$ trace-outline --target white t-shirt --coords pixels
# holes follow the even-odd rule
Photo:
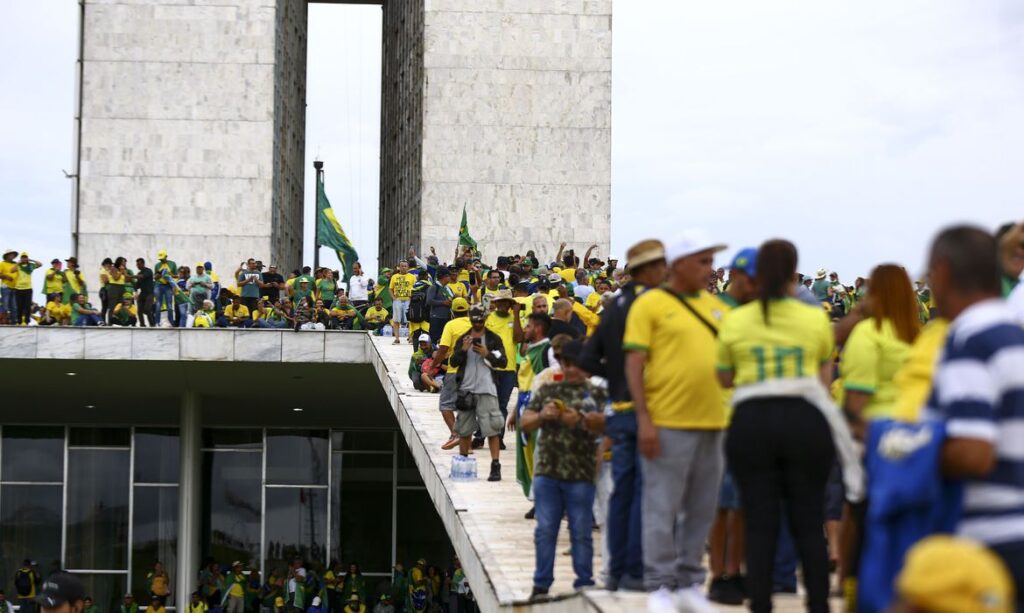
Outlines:
[[[349,280],[349,299],[355,301],[368,301],[368,285],[369,281],[365,274],[361,275],[352,275]]]
[[[585,303],[587,299],[595,290],[593,286],[587,285],[576,285],[574,288],[574,296],[581,299]]]

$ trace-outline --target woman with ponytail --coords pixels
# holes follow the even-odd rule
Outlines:
[[[726,439],[726,457],[739,488],[746,521],[748,592],[752,612],[771,611],[772,573],[781,515],[784,511],[802,564],[808,612],[828,611],[829,559],[823,530],[826,485],[836,454],[833,438],[834,428],[822,406],[831,377],[834,342],[831,327],[823,310],[794,300],[797,250],[791,242],[771,239],[758,249],[757,273],[758,299],[731,312],[721,328],[718,344],[719,381],[726,387],[735,386],[733,415]]]

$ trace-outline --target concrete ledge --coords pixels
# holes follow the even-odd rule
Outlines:
[[[302,331],[221,329],[37,327],[0,327],[0,359],[114,360],[327,363],[367,363],[366,333],[359,331]]]

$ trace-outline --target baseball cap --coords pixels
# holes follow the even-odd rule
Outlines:
[[[704,230],[695,228],[685,231],[666,247],[666,259],[670,264],[680,259],[706,251],[718,252],[726,249],[728,245],[713,240]]]
[[[750,277],[756,276],[756,268],[757,248],[744,248],[735,255],[729,267],[730,269],[739,271]]]
[[[559,274],[553,273],[548,276],[547,280],[549,283],[554,284],[562,283],[563,279]]]
[[[167,251],[165,250],[160,250],[157,255],[160,259],[167,257]]]
[[[452,302],[451,307],[452,312],[465,312],[469,310],[469,304],[465,298],[460,297],[456,297]]]
[[[28,253],[23,251],[24,252],[21,252],[19,257],[29,257],[29,255]]]
[[[211,270],[212,268],[212,264],[210,261],[206,261],[205,263],[204,261],[204,268],[207,270]]]
[[[920,609],[938,613],[953,613],[965,611],[1000,613],[1008,613],[1014,609],[1012,597],[1013,583],[1002,561],[985,547],[970,540],[943,535],[935,535],[922,540],[908,552],[905,565],[896,581],[897,591],[902,598]]]
[[[55,608],[67,603],[73,603],[84,599],[84,588],[78,578],[68,573],[55,573],[49,577],[42,583],[40,591],[35,601],[45,608]]]
[[[60,259],[58,258],[53,258],[55,259],[51,260],[51,265],[60,263]]]
[[[486,308],[481,304],[475,304],[470,307],[469,312],[469,317],[472,319],[484,319],[488,316],[488,312]]]
[[[430,343],[431,341],[429,334],[423,333],[417,338],[417,342],[425,342]]]

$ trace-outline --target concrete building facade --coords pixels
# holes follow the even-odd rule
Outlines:
[[[302,260],[307,0],[225,0],[189,3],[168,0],[83,0],[72,218],[74,250],[92,283],[102,257],[121,255],[153,259],[161,248],[181,264],[211,259],[220,275],[233,271],[242,257],[253,256],[291,270]],[[472,232],[487,257],[534,248],[542,254],[563,239],[581,250],[595,242],[605,254],[609,243],[610,183],[611,0],[389,0],[383,3],[380,262],[393,263],[409,245],[436,246],[443,259],[453,253],[462,206],[467,205]]]

